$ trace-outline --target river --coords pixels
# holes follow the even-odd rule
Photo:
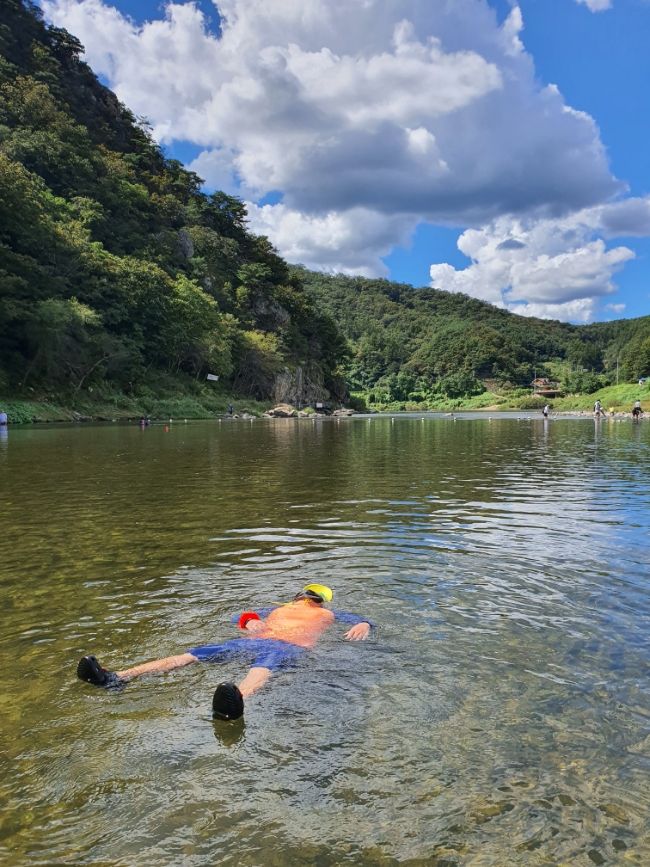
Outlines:
[[[0,859],[4,865],[91,865],[135,867],[178,865],[539,865],[648,864],[649,766],[650,424],[611,420],[480,417],[467,414],[308,420],[213,421],[149,426],[43,426],[11,429],[0,434],[0,569],[2,573],[2,629],[0,635],[0,712],[2,721]],[[75,679],[77,658],[91,651],[113,669],[235,636],[229,617],[243,610],[284,601],[312,580],[334,587],[334,607],[364,614],[378,627],[367,642],[345,642],[338,624],[296,668],[279,674],[247,704],[244,723],[212,722],[209,703],[216,683],[243,675],[241,666],[203,664],[131,683],[121,693],[96,689]]]

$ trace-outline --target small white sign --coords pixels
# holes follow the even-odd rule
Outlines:
[[[220,376],[212,374],[208,373],[206,379],[212,381],[218,381]]]

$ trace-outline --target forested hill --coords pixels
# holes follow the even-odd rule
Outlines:
[[[464,295],[378,280],[317,274],[300,268],[293,269],[319,307],[333,318],[350,343],[351,352],[346,371],[351,390],[376,396],[379,403],[414,401],[434,403],[441,398],[456,398],[479,394],[487,388],[496,389],[528,388],[534,376],[562,376],[565,391],[589,392],[615,381],[617,374],[623,382],[650,374],[650,317],[581,326],[518,316]]]
[[[650,374],[650,318],[580,327],[518,317],[468,297],[374,280],[325,276],[287,265],[266,239],[248,232],[243,202],[220,192],[203,195],[200,178],[164,155],[147,130],[82,61],[82,45],[66,31],[45,25],[37,8],[25,0],[1,0],[0,5],[0,397],[54,396],[71,406],[89,392],[111,399],[127,395],[134,406],[155,392],[199,393],[208,373],[219,376],[221,392],[271,400],[276,397],[303,402],[345,396],[346,386],[381,401],[435,402],[478,394],[488,389],[528,387],[534,374],[564,376],[566,390],[590,391],[612,380],[616,368],[622,380]]]
[[[316,394],[342,390],[335,373],[345,346],[332,322],[318,311],[266,238],[247,232],[245,206],[222,192],[207,196],[200,192],[200,178],[164,156],[147,131],[81,60],[82,45],[66,31],[45,25],[36,7],[20,0],[2,0],[0,7],[0,395],[18,395],[29,391],[75,395],[92,388],[132,394],[170,380],[189,390],[210,371],[230,392],[269,400],[280,372],[291,385],[291,371]]]

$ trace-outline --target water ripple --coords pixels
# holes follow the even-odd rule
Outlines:
[[[312,424],[187,425],[144,432],[124,428],[12,431],[3,451],[3,615],[0,706],[3,727],[0,792],[5,807],[0,854],[7,865],[69,863],[129,865],[431,864],[644,863],[650,859],[646,830],[650,711],[647,692],[650,612],[647,521],[650,498],[650,425],[567,422],[377,418]],[[334,586],[336,607],[361,612],[380,627],[369,643],[342,643],[338,627],[293,672],[282,673],[248,705],[245,725],[226,728],[209,720],[209,697],[216,681],[242,674],[238,666],[199,666],[133,684],[119,696],[90,689],[74,680],[75,659],[91,649],[114,667],[234,636],[229,617],[245,608],[287,600],[309,580]]]

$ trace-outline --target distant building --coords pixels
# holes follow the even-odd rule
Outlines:
[[[558,382],[552,381],[546,378],[535,378],[531,384],[533,391],[533,395],[548,398],[557,397],[561,392],[560,386]]]

